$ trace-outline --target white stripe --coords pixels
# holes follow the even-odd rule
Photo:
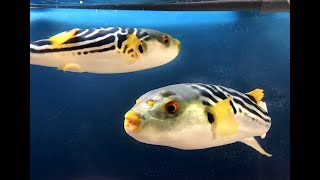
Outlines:
[[[74,36],[77,37],[82,36],[83,35],[89,31],[89,29],[87,29],[82,32]]]
[[[137,34],[137,29],[136,28],[132,28],[134,29],[133,34]]]
[[[145,36],[139,40],[144,40],[150,36],[148,35],[146,36]]]
[[[87,38],[92,36],[100,32],[102,30],[100,29],[95,29],[93,32],[83,37]]]
[[[38,46],[31,44],[30,43],[30,48],[35,49],[39,48],[38,47]]]

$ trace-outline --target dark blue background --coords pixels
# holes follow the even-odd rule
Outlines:
[[[290,19],[288,13],[261,14],[253,12],[168,12],[56,9],[30,9],[30,41],[46,38],[63,31],[77,27],[84,28],[116,26],[153,28],[170,34],[181,41],[182,49],[177,59],[166,65],[151,69],[132,73],[112,74],[66,73],[53,68],[30,65],[30,114],[31,180],[116,179],[219,179],[262,180],[266,179],[281,180],[290,179],[290,81]],[[145,92],[162,86],[184,82],[199,82],[223,85],[244,92],[259,88],[265,89],[265,97],[272,120],[272,126],[265,139],[256,138],[265,150],[274,156],[270,158],[265,157],[246,145],[239,143],[202,150],[186,151],[166,147],[142,144],[138,142],[126,134],[123,128],[124,113],[134,105],[136,99]]]

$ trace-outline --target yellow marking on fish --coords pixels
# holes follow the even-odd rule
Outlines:
[[[154,105],[154,101],[149,100],[148,102],[147,100],[147,104],[149,107],[153,107]]]
[[[63,72],[68,71],[79,72],[83,72],[80,65],[75,63],[68,63],[58,68],[60,70],[65,71]]]
[[[56,35],[49,38],[49,41],[51,41],[51,46],[55,48],[59,47],[62,44],[73,37],[74,37],[75,33],[79,31],[80,29],[78,28],[74,28],[76,29],[73,29],[67,32],[60,33]]]
[[[127,58],[127,63],[130,64],[131,64],[139,60],[139,56],[138,53],[140,53],[139,50],[139,46],[143,47],[141,42],[135,34],[129,34],[128,33],[126,42],[123,47],[123,51],[126,50],[125,52],[124,52]]]
[[[230,103],[231,99],[231,97],[229,97],[224,100],[220,101],[215,105],[209,109],[209,111],[213,116],[215,121],[213,122],[212,126],[212,130],[213,136],[224,136],[231,135],[237,133],[238,127],[239,126],[234,117],[234,114]]]
[[[136,100],[136,104],[140,103],[141,101],[142,100],[138,99]]]
[[[254,99],[257,104],[261,101],[264,96],[263,90],[261,89],[256,89],[252,91],[251,91],[245,94],[249,95],[254,98]]]

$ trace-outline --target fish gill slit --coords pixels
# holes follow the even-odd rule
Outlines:
[[[209,112],[207,112],[207,119],[210,124],[213,124],[214,120],[214,116]]]

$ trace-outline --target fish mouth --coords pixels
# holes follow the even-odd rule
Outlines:
[[[137,113],[131,110],[127,112],[124,117],[125,117],[124,123],[124,127],[126,131],[137,133],[141,130],[142,121],[141,119],[141,115],[140,115]]]
[[[175,45],[176,43],[180,52],[180,44],[181,44],[179,40],[178,39],[174,39]]]

